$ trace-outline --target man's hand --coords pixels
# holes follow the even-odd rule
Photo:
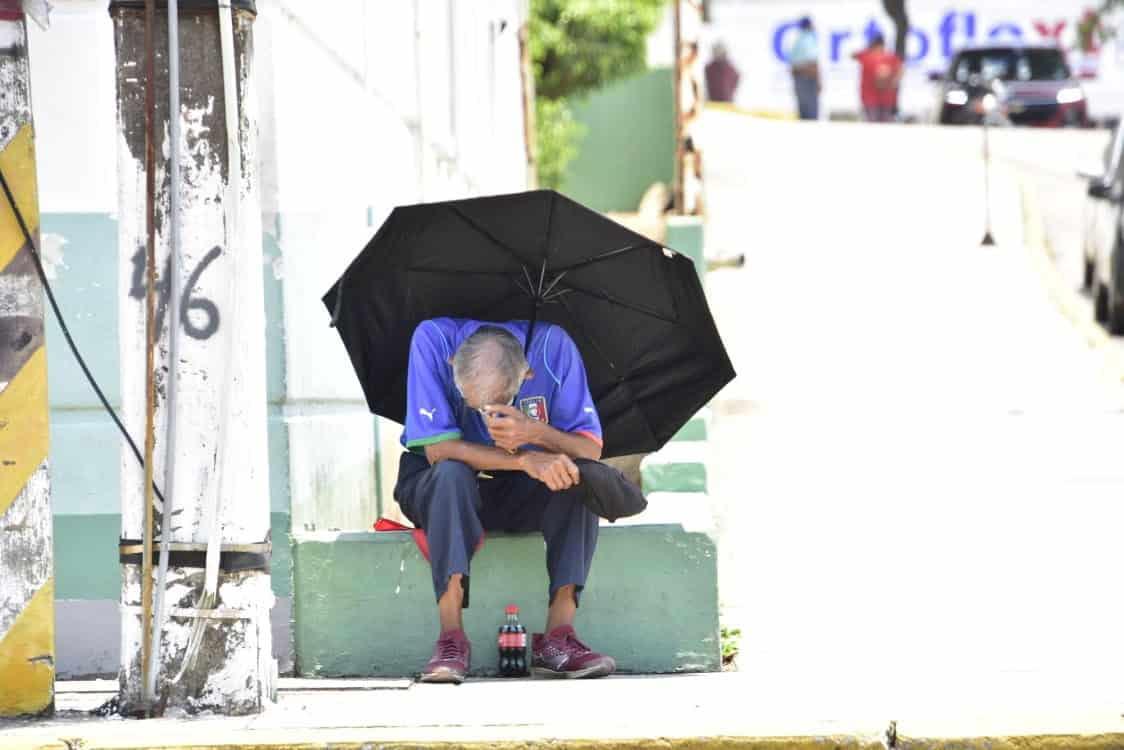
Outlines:
[[[525,416],[519,409],[511,406],[490,406],[485,421],[486,426],[492,439],[497,447],[512,452],[524,445],[538,445],[537,440],[542,423]]]
[[[526,474],[544,483],[553,491],[563,491],[579,483],[580,477],[580,472],[574,461],[564,454],[555,454],[536,451],[529,451],[519,455],[520,465]]]

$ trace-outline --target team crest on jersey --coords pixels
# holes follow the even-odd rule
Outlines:
[[[519,409],[529,418],[545,423],[549,422],[545,397],[541,396],[529,397],[519,400]]]

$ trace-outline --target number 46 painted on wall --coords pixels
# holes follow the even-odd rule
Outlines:
[[[202,274],[210,264],[222,254],[221,248],[216,246],[209,251],[191,272],[182,293],[180,304],[180,321],[187,335],[198,340],[207,340],[219,330],[220,314],[218,307],[211,300],[201,297],[194,297],[192,293]],[[132,256],[133,272],[129,296],[134,299],[143,300],[145,296],[144,280],[146,268],[146,249],[142,247]],[[170,294],[170,257],[157,284],[158,302],[156,321],[156,331],[162,331]],[[205,317],[205,323],[198,325],[189,313],[193,310],[200,311]]]

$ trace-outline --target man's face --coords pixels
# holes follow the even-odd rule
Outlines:
[[[470,381],[456,384],[467,406],[475,410],[483,412],[486,407],[500,405],[512,405],[518,392],[518,385],[513,389],[500,378],[492,378],[482,377]]]

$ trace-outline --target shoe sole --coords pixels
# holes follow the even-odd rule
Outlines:
[[[537,678],[552,679],[572,679],[597,678],[611,675],[615,670],[615,666],[611,666],[602,663],[593,665],[584,669],[572,671],[557,671],[542,667],[535,667],[532,671],[532,675]]]
[[[423,674],[418,678],[418,682],[430,684],[461,684],[465,678],[465,674],[444,669],[428,673]]]

